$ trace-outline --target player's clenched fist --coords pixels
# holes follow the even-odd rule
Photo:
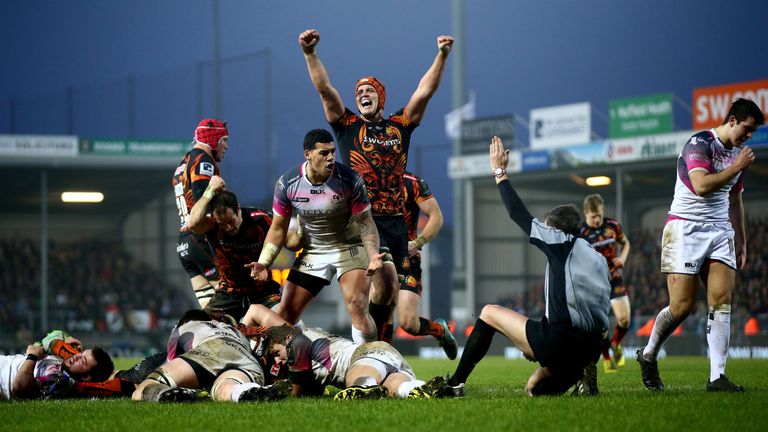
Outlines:
[[[319,41],[320,35],[318,31],[314,29],[310,29],[301,33],[299,37],[299,42],[302,49],[305,54],[310,54],[314,52],[315,48]]]
[[[437,44],[439,49],[444,55],[448,55],[450,53],[454,40],[453,36],[447,35],[440,35],[437,39]],[[319,39],[319,34],[318,37]]]

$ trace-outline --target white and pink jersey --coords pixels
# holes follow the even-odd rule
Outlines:
[[[326,246],[360,242],[359,226],[354,222],[354,216],[371,208],[370,203],[363,179],[355,171],[336,161],[334,170],[330,177],[322,184],[313,184],[306,176],[307,161],[301,165],[288,171],[280,177],[275,187],[273,202],[273,212],[288,219],[295,212],[299,217],[307,246]]]
[[[735,146],[729,149],[724,146],[713,128],[693,135],[683,147],[677,161],[677,177],[673,201],[669,211],[670,218],[677,218],[700,222],[726,222],[729,218],[729,193],[741,193],[743,188],[741,172],[720,188],[704,196],[700,196],[695,193],[690,178],[690,172],[701,171],[713,174],[720,172],[731,166],[736,160],[742,148]]]
[[[22,365],[26,359],[26,354],[19,354],[15,355],[0,355],[0,400],[9,400],[13,399],[12,392],[12,385]],[[36,362],[33,372],[34,378],[43,385],[56,381],[58,377],[64,373],[62,359],[54,356],[48,356],[43,359]]]

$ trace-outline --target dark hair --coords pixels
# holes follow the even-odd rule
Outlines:
[[[765,123],[764,115],[756,103],[751,100],[743,98],[737,98],[732,104],[727,114],[724,119],[722,124],[726,124],[731,116],[734,116],[737,122],[741,122],[746,120],[751,116],[755,121],[755,125],[759,126]]]
[[[566,234],[579,235],[581,224],[580,212],[576,206],[572,205],[560,205],[550,210],[545,217],[545,223],[566,233]]]
[[[303,145],[304,150],[314,150],[316,143],[330,143],[334,142],[333,137],[330,132],[324,129],[313,129],[308,132],[305,136],[304,140]]]
[[[239,203],[235,194],[229,191],[221,191],[216,194],[212,198],[208,205],[208,211],[212,213],[221,213],[227,209],[231,209],[235,212],[239,207]]]
[[[185,312],[181,317],[177,323],[177,326],[180,326],[188,322],[193,321],[207,321],[211,320],[210,315],[206,312],[202,310],[198,309],[192,309]]]
[[[283,324],[285,325],[269,327],[266,331],[266,346],[268,351],[272,350],[275,344],[285,344],[288,338],[293,336],[300,332],[294,327],[287,324]]]
[[[114,365],[110,355],[101,347],[97,346],[92,348],[91,347],[92,354],[97,364],[89,371],[83,375],[89,377],[90,381],[95,382],[107,381],[114,370]]]

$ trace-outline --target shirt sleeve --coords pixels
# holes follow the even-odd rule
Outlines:
[[[289,219],[292,213],[292,205],[287,194],[287,189],[284,177],[282,175],[276,183],[274,191],[273,204],[273,213]]]
[[[191,168],[190,177],[190,186],[195,202],[201,197],[208,185],[212,176],[216,174],[216,165],[213,159],[205,153],[201,153]]]
[[[365,184],[363,178],[356,174],[352,178],[352,195],[350,200],[350,204],[352,215],[356,215],[370,209],[370,202]]]
[[[682,148],[682,158],[686,165],[689,174],[695,171],[703,171],[709,173],[714,171],[713,167],[711,151],[710,147],[707,141],[699,137],[694,137]]]

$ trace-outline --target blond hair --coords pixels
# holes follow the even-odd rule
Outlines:
[[[604,210],[604,201],[600,194],[593,194],[586,196],[583,202],[583,210],[585,213],[590,212],[598,212],[602,207]]]

